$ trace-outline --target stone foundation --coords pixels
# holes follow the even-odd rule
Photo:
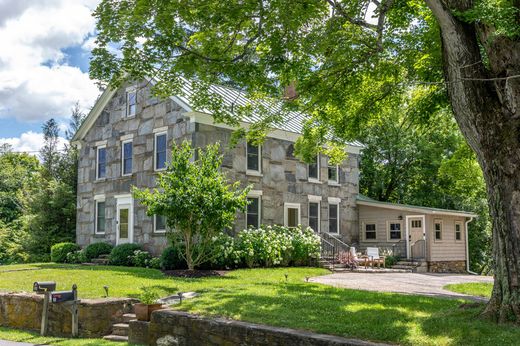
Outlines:
[[[207,318],[178,311],[166,310],[160,310],[152,313],[151,322],[130,321],[129,342],[133,344],[171,346],[197,345],[202,346],[226,346],[237,345],[260,346],[266,345],[275,346],[305,346],[309,345],[322,346],[344,346],[348,345],[357,346],[374,346],[379,344],[329,335],[317,334],[306,331],[274,327],[219,318]]]
[[[99,337],[110,334],[113,324],[118,323],[123,321],[122,315],[131,311],[132,305],[137,300],[126,298],[110,298],[106,299],[82,299],[78,309],[79,315],[79,333],[81,337]],[[26,293],[0,293],[0,326],[40,331],[43,303],[43,295],[30,294]],[[71,315],[62,304],[49,304],[49,315],[48,336],[71,336]]]
[[[466,273],[466,261],[440,261],[428,262],[428,271],[436,273]]]

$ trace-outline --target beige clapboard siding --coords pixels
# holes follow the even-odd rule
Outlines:
[[[465,239],[466,235],[465,228],[465,222],[464,218],[449,216],[444,216],[440,217],[438,216],[428,215],[426,220],[429,232],[428,235],[431,240],[429,243],[430,260],[435,261],[466,260],[466,252]],[[442,237],[441,241],[435,241],[434,221],[440,219],[443,225]],[[455,222],[457,221],[461,223],[461,241],[455,241]]]

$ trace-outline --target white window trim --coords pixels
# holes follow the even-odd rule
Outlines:
[[[127,134],[120,137],[120,139],[121,141],[132,140],[134,136],[134,134],[132,133],[128,134]]]
[[[258,176],[263,176],[262,171],[262,146],[260,145],[257,146],[258,152],[258,170],[252,170],[248,168],[248,148],[249,144],[246,140],[246,158],[245,162],[246,166],[246,173],[247,175]]]
[[[259,228],[261,224],[262,206],[262,191],[254,190],[255,191],[250,191],[250,193],[248,193],[247,198],[252,198],[258,199],[258,218],[257,222]],[[248,229],[249,227],[247,220],[247,218],[248,212],[246,208],[245,219],[245,228]],[[261,192],[258,194],[253,192]]]
[[[250,190],[247,195],[247,197],[261,197],[263,195],[263,191],[261,190]]]
[[[317,178],[311,177],[309,175],[309,168],[310,164],[307,164],[308,181],[314,183],[322,183],[320,180],[320,156],[318,153],[316,157],[317,173]]]
[[[95,166],[96,174],[96,180],[101,180],[106,179],[106,173],[107,161],[106,163],[107,155],[107,148],[106,144],[102,144],[104,145],[97,146],[96,149],[96,162]],[[100,149],[105,149],[105,177],[99,177],[99,153]]]
[[[404,239],[403,236],[403,221],[401,220],[396,219],[394,220],[388,220],[386,221],[387,239],[388,242],[398,242]],[[391,239],[390,236],[390,224],[400,224],[400,231],[401,235],[400,239]],[[376,234],[376,239],[377,237],[377,232]]]
[[[362,229],[361,227],[362,238],[364,242],[378,242],[377,236],[378,230],[378,225],[376,221],[370,220],[364,220],[366,221],[362,221],[361,225]],[[374,239],[367,239],[366,236],[366,225],[369,224],[374,224],[375,226],[375,230],[376,238]]]
[[[167,131],[161,131],[163,132],[159,132],[155,133],[154,138],[154,157],[153,159],[154,171],[162,171],[166,170],[167,164],[166,166],[167,159],[166,157],[165,167],[163,168],[157,168],[157,137],[162,135],[166,135],[166,155],[167,157],[168,142],[168,138]]]
[[[443,233],[444,229],[443,224],[443,220],[441,219],[434,219],[433,224],[433,236],[434,242],[442,242],[444,239],[444,235]],[[436,238],[436,231],[435,226],[438,222],[441,226],[440,232],[441,238],[439,239]]]
[[[308,195],[308,201],[311,202],[320,203],[322,200],[322,196],[310,195]]]
[[[464,241],[463,236],[463,222],[461,221],[455,221],[454,224],[454,238],[455,242],[459,243]],[[456,228],[458,224],[460,227],[460,238],[458,241],[456,238]]]
[[[161,126],[163,127],[155,128],[154,128],[152,132],[155,133],[163,133],[168,131],[168,126]]]
[[[288,209],[298,209],[298,225],[302,224],[301,223],[301,204],[299,203],[284,203],[284,226],[287,227],[288,225]]]
[[[318,229],[313,231],[320,233],[321,231],[321,195],[319,200],[315,199],[313,200],[309,199],[308,208],[308,223],[310,228],[310,204],[313,203],[319,204],[318,205]],[[317,197],[319,196],[314,196]]]
[[[137,110],[137,86],[131,86],[126,88],[125,93],[126,102],[125,105],[125,118],[131,118],[136,116]],[[135,113],[133,114],[129,114],[129,107],[130,105],[128,101],[129,101],[129,93],[135,93]]]
[[[158,234],[162,234],[166,233],[166,223],[165,225],[165,229],[163,230],[157,230],[157,215],[154,215],[153,218],[153,233]]]
[[[327,233],[332,234],[340,234],[340,203],[341,199],[340,198],[328,197],[328,205],[329,203],[328,210],[329,226],[327,229]],[[336,205],[337,207],[337,232],[330,232],[330,206],[332,205]]]
[[[121,143],[121,176],[131,176],[133,173],[133,139],[126,139],[128,140],[123,140]],[[124,145],[128,143],[132,143],[132,159],[131,157],[132,163],[131,172],[125,174],[124,171]]]
[[[106,200],[104,195],[96,195],[95,197],[94,195],[95,206],[95,210],[94,214],[95,214],[94,222],[95,230],[95,234],[98,235],[106,234]],[[99,232],[98,229],[98,207],[99,203],[105,203],[105,231],[103,232]]]
[[[328,165],[327,168],[327,174],[328,184],[334,186],[338,186],[340,185],[339,180],[339,165]],[[328,177],[328,168],[335,166],[336,170],[336,180],[329,180]]]

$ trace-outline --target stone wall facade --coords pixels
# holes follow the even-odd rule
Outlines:
[[[79,335],[82,337],[101,337],[110,333],[112,329],[112,325],[123,321],[123,314],[132,311],[132,305],[137,300],[128,298],[120,299],[88,299],[82,300],[78,308],[79,322]],[[43,295],[30,294],[24,293],[0,293],[0,325],[7,327],[34,330],[40,330],[43,305]],[[49,314],[48,335],[53,336],[70,336],[72,323],[71,314],[67,311],[63,305],[50,303],[49,306]]]
[[[466,273],[466,261],[432,261],[428,263],[428,271],[438,273]]]
[[[151,322],[130,321],[129,339],[130,343],[145,345],[169,345],[182,346],[193,345],[208,346],[237,345],[260,346],[266,345],[275,346],[302,346],[306,345],[325,346],[370,346],[383,345],[374,343],[328,335],[319,334],[286,328],[281,328],[219,318],[206,318],[182,312],[169,310],[160,310],[152,313]]]
[[[253,183],[253,189],[261,192],[261,224],[284,224],[284,203],[300,203],[300,219],[303,226],[308,226],[308,195],[321,196],[320,230],[328,230],[328,197],[340,198],[339,217],[340,236],[347,242],[357,241],[358,236],[357,215],[355,200],[359,187],[358,155],[351,152],[339,170],[340,184],[329,184],[327,178],[327,158],[320,155],[320,183],[308,181],[307,165],[294,157],[292,141],[268,137],[262,146],[262,171],[260,175],[246,175],[246,143],[239,143],[234,149],[228,146],[232,130],[196,121],[179,105],[170,99],[161,101],[152,97],[149,88],[142,84],[138,92],[136,116],[126,117],[126,91],[124,87],[117,91],[81,142],[78,185],[77,243],[82,246],[102,240],[116,245],[117,211],[117,201],[121,196],[130,194],[131,186],[154,188],[157,174],[154,170],[154,144],[156,131],[167,131],[169,158],[171,145],[188,139],[195,146],[202,146],[220,141],[224,156],[223,168],[231,181],[240,181],[244,187]],[[146,216],[146,208],[133,200],[133,242],[140,244],[157,256],[167,244],[165,233],[153,233],[153,217]],[[133,168],[131,176],[121,176],[122,140],[132,139],[133,145]],[[105,234],[95,234],[96,202],[100,197],[106,203]],[[97,147],[106,145],[107,158],[105,179],[96,179],[96,163]],[[241,213],[237,217],[234,230],[239,231],[245,228],[245,215]]]

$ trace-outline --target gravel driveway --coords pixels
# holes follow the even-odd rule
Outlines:
[[[460,298],[465,297],[473,300],[486,301],[487,299],[458,293],[445,290],[442,287],[448,284],[474,282],[493,282],[493,277],[482,276],[455,274],[419,273],[370,273],[342,272],[323,276],[311,278],[309,281],[330,285],[336,287],[385,292],[391,292],[451,298]]]

